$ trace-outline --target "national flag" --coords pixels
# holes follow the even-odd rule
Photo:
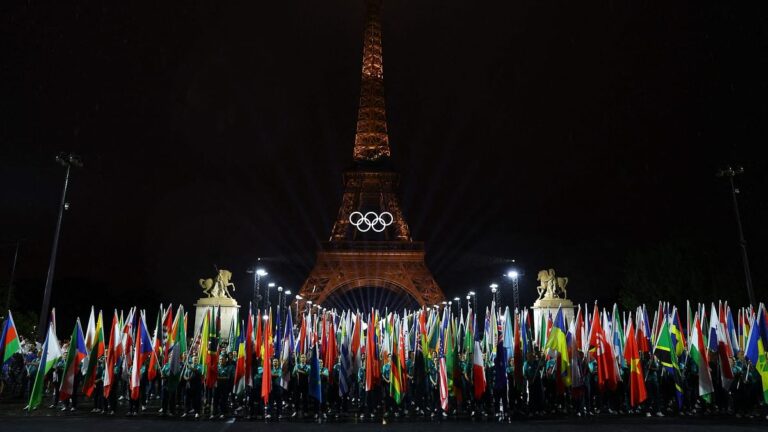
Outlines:
[[[95,389],[97,367],[99,358],[104,355],[104,338],[102,312],[99,310],[98,318],[95,329],[92,344],[87,360],[87,367],[84,374],[83,387],[83,393],[90,397]]]
[[[64,368],[64,375],[62,378],[59,395],[59,401],[65,401],[70,398],[76,389],[74,387],[75,374],[79,373],[79,367],[80,363],[86,356],[86,351],[83,334],[79,318],[78,317],[71,336],[66,360]]]
[[[683,398],[681,374],[674,345],[670,334],[669,323],[665,317],[661,325],[654,353],[666,371],[672,375],[674,381],[675,389],[679,407],[682,407]]]
[[[312,348],[310,363],[310,371],[308,379],[309,388],[308,391],[309,396],[315,398],[320,403],[322,403],[322,392],[319,361],[320,355],[318,348],[318,344],[315,344]]]
[[[485,392],[487,384],[485,377],[483,357],[483,353],[479,342],[475,340],[474,344],[473,357],[473,379],[475,399],[479,400]]]
[[[48,328],[48,331],[42,348],[40,361],[37,372],[35,376],[29,402],[27,409],[31,411],[35,409],[40,405],[42,401],[46,375],[47,375],[62,355],[58,340],[54,328],[54,319],[52,318]]]
[[[272,351],[273,347],[272,342],[272,314],[270,310],[266,320],[264,321],[263,360],[262,358],[263,370],[261,388],[261,396],[266,405],[268,402],[270,393],[272,389],[271,362],[273,355]]]
[[[690,354],[691,358],[698,367],[698,395],[708,402],[711,402],[711,396],[714,390],[709,365],[706,346],[704,342],[699,319],[697,314],[691,328],[692,332],[690,336]]]
[[[114,369],[120,356],[120,350],[121,338],[119,318],[115,309],[109,334],[109,338],[107,348],[105,353],[106,357],[105,366],[103,386],[103,394],[105,398],[109,397],[114,381]]]
[[[754,318],[754,323],[750,329],[746,344],[745,355],[761,376],[762,390],[764,402],[768,404],[768,354],[766,351],[762,335],[764,324],[759,323],[764,320],[765,312],[761,304],[761,306]]]
[[[611,345],[607,339],[604,330],[601,325],[599,311],[597,305],[595,304],[589,340],[590,351],[596,359],[598,370],[598,387],[601,392],[606,389],[615,390],[618,382],[618,377],[616,371],[616,362]]]
[[[5,320],[2,333],[0,336],[0,368],[6,362],[15,354],[21,351],[21,346],[17,331],[12,316],[11,312],[9,309],[7,319]]]
[[[644,379],[639,352],[637,346],[634,326],[631,319],[629,321],[628,335],[626,339],[626,344],[624,353],[624,357],[630,369],[629,383],[630,393],[630,405],[634,407],[639,405],[647,398],[647,394]]]
[[[246,389],[246,352],[245,341],[242,334],[237,343],[237,358],[235,370],[233,393],[239,395],[244,394]]]
[[[131,372],[129,385],[130,389],[130,396],[132,400],[138,400],[140,395],[141,373],[142,367],[147,359],[153,355],[153,350],[152,343],[146,325],[144,317],[142,312],[138,318],[133,356],[133,362],[131,368]]]
[[[564,319],[561,306],[559,307],[549,336],[548,336],[546,344],[544,348],[556,351],[556,365],[558,373],[556,377],[558,385],[558,392],[562,392],[564,387],[569,387],[571,383],[570,365],[568,345],[566,339],[566,331]]]

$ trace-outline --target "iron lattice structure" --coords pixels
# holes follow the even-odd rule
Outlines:
[[[371,287],[407,293],[421,305],[434,305],[446,298],[425,263],[424,243],[412,241],[409,227],[403,215],[397,193],[400,176],[389,168],[390,148],[387,131],[384,90],[380,15],[381,0],[369,0],[367,4],[367,19],[365,27],[360,101],[353,155],[355,166],[343,174],[344,190],[341,205],[328,242],[323,243],[314,267],[301,289],[302,303],[309,301],[320,305],[333,294],[343,294],[355,289]],[[350,223],[350,216],[355,211],[377,213],[390,212],[393,222],[380,233],[362,232]]]

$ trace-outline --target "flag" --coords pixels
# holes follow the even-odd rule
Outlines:
[[[750,329],[749,335],[746,344],[745,355],[751,362],[755,369],[761,376],[762,390],[764,401],[768,404],[768,360],[767,355],[763,341],[763,337],[761,327],[765,326],[759,322],[764,319],[764,312],[762,305],[754,318],[754,323]]]
[[[119,318],[115,309],[109,335],[109,340],[105,354],[106,356],[103,386],[103,394],[105,398],[109,397],[114,380],[114,369],[120,356],[120,352],[119,348],[121,339]]]
[[[557,364],[559,372],[557,376],[558,383],[562,383],[561,385],[566,387],[570,386],[570,365],[568,347],[566,339],[566,331],[564,319],[561,307],[559,307],[551,331],[544,348],[553,350],[557,352]],[[562,390],[560,387],[558,390]]]
[[[45,377],[62,355],[58,340],[54,328],[54,320],[52,319],[42,348],[40,362],[35,377],[27,409],[32,410],[36,409],[42,401],[45,381]]]
[[[20,341],[18,335],[12,316],[10,309],[8,312],[8,316],[4,323],[2,334],[0,338],[0,367],[12,357],[16,353],[21,351]]]
[[[83,393],[90,397],[95,389],[95,385],[98,360],[104,353],[104,338],[102,312],[100,311],[98,315],[98,319],[96,323],[93,340],[87,360],[87,367],[84,374],[83,389]]]
[[[237,358],[235,370],[233,393],[239,395],[243,394],[246,389],[246,352],[245,341],[242,334],[237,342]]]
[[[289,387],[293,367],[294,342],[292,318],[290,308],[288,308],[283,335],[281,339],[282,347],[279,355],[280,357],[280,366],[282,370],[280,385],[287,390]]]
[[[79,318],[78,318],[75,325],[70,339],[69,348],[65,365],[59,395],[59,400],[64,401],[70,398],[76,389],[74,387],[75,374],[79,372],[79,367],[80,363],[86,356],[86,351],[83,334]]]
[[[261,388],[261,395],[266,405],[269,399],[269,395],[272,389],[271,362],[273,355],[272,351],[273,347],[272,342],[272,316],[271,311],[264,322],[264,329],[263,334],[264,338],[262,346],[263,346],[263,357],[262,361],[263,369]]]
[[[670,334],[669,323],[665,316],[659,331],[654,352],[662,365],[668,373],[672,374],[675,386],[675,390],[678,402],[678,406],[682,407],[683,396],[682,389],[682,381],[678,362],[674,345]]]
[[[315,344],[312,349],[310,365],[309,382],[309,387],[308,394],[322,404],[322,392],[319,361],[320,354],[318,348],[318,344]]]
[[[133,357],[133,362],[131,368],[130,380],[129,384],[130,390],[130,396],[132,400],[138,400],[140,395],[141,374],[141,370],[144,363],[153,353],[152,343],[146,326],[143,314],[140,314],[136,330],[136,334]]]
[[[595,303],[589,341],[590,351],[596,360],[598,369],[598,387],[601,392],[607,388],[614,391],[618,382],[618,377],[616,371],[616,363],[611,345],[607,339],[604,331],[600,323],[599,309]]]
[[[479,341],[474,341],[473,360],[473,378],[475,399],[481,399],[486,389],[486,382],[484,370],[483,353]]]
[[[630,369],[629,383],[630,391],[630,406],[635,407],[642,403],[647,397],[647,395],[642,368],[640,361],[640,357],[637,345],[634,326],[630,318],[628,325],[628,333],[624,353],[624,357]]]
[[[698,395],[708,402],[711,402],[711,396],[714,390],[709,365],[706,346],[704,342],[701,330],[701,324],[697,315],[691,327],[692,332],[690,336],[690,354],[691,358],[696,364],[698,368]]]
[[[397,341],[392,353],[391,378],[390,382],[391,388],[390,390],[393,398],[398,405],[402,403],[406,391],[407,371],[405,364],[404,338],[402,326],[400,326]]]

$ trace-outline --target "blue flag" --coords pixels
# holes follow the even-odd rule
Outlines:
[[[312,356],[310,364],[309,385],[309,395],[322,403],[322,387],[320,374],[319,357],[317,344],[315,345],[312,352]]]

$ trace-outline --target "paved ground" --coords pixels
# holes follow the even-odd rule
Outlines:
[[[493,422],[451,421],[436,422],[426,421],[399,421],[390,420],[387,424],[355,421],[318,423],[310,422],[293,422],[269,423],[229,419],[222,421],[195,421],[175,419],[171,420],[148,415],[136,418],[114,417],[81,414],[60,416],[53,413],[38,412],[33,415],[15,414],[4,411],[0,414],[0,423],[2,431],[37,432],[52,430],[59,432],[108,431],[136,431],[145,432],[160,431],[169,432],[169,428],[187,431],[218,431],[222,432],[253,431],[287,432],[315,430],[349,432],[477,432],[480,427],[484,432],[507,431],[513,429],[517,431],[609,432],[640,431],[644,432],[697,430],[704,431],[765,431],[768,424],[765,420],[738,420],[734,418],[659,418],[627,417],[606,417],[585,420],[575,419],[514,421],[510,424],[502,424]]]

